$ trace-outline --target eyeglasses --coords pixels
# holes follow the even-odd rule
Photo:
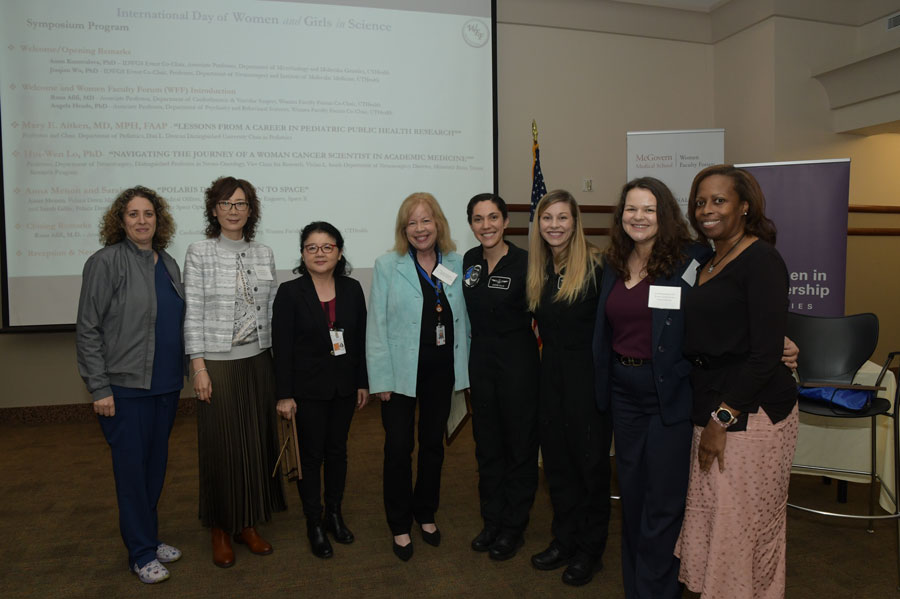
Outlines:
[[[221,201],[217,203],[220,210],[225,211],[229,211],[233,208],[239,212],[243,212],[247,210],[249,206],[249,203],[245,201],[232,202],[228,201]]]
[[[316,254],[320,250],[325,254],[329,254],[333,252],[337,245],[326,243],[320,245],[310,244],[303,246],[303,250],[309,254]]]

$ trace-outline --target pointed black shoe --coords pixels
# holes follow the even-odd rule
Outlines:
[[[524,540],[521,534],[508,532],[501,532],[495,541],[489,548],[489,558],[496,561],[505,561],[515,556],[519,548],[524,544]]]
[[[536,569],[548,571],[557,569],[568,564],[571,555],[562,551],[554,540],[547,549],[531,557],[531,563]]]
[[[579,551],[576,555],[570,562],[563,574],[562,579],[565,584],[573,586],[581,586],[587,584],[592,580],[594,573],[602,569],[602,562],[597,558],[592,557],[585,553]]]
[[[427,532],[420,527],[421,534],[424,541],[428,544],[435,547],[439,547],[441,540],[441,535],[440,530],[436,528],[434,532]]]
[[[355,538],[352,532],[346,526],[343,521],[340,506],[326,509],[324,520],[326,531],[332,534],[336,542],[343,544],[349,544],[353,542]]]
[[[484,552],[489,550],[492,544],[496,541],[500,531],[499,527],[489,525],[485,525],[484,527],[471,543],[471,548],[477,552]]]
[[[405,562],[411,558],[413,554],[413,545],[412,541],[405,546],[399,546],[396,542],[392,540],[392,549],[394,554],[401,560]]]
[[[320,519],[313,520],[307,519],[307,535],[309,540],[312,553],[317,557],[325,559],[333,556],[333,549],[325,533],[324,527]]]

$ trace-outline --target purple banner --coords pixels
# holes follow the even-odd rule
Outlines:
[[[738,165],[752,173],[759,183],[766,198],[766,212],[778,228],[777,247],[785,261],[789,272],[791,311],[818,316],[843,316],[845,307],[846,259],[849,192],[850,160],[840,160]]]

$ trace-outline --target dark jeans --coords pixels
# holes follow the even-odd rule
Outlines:
[[[390,401],[382,402],[381,411],[385,433],[383,483],[386,517],[393,535],[409,534],[414,519],[420,523],[433,523],[439,503],[441,472],[444,454],[443,439],[449,414],[454,380],[452,348],[448,346],[440,348],[423,345],[419,356],[416,397],[392,393]],[[412,454],[415,443],[416,404],[419,408],[417,474],[414,490],[412,480]]]
[[[111,417],[98,416],[101,428],[111,450],[119,513],[120,532],[129,554],[129,569],[135,564],[142,567],[156,558],[156,550],[159,543],[157,506],[165,479],[169,437],[175,418],[180,390],[165,394],[139,398],[115,398],[115,415]]]
[[[682,524],[690,467],[690,453],[693,427],[689,419],[668,426],[662,422],[652,369],[649,365],[628,368],[614,360],[612,371],[612,405],[616,450],[617,474],[621,493],[623,514],[622,557],[623,581],[627,598],[675,599],[682,597],[682,588],[678,580],[679,560],[672,555]]]
[[[297,420],[302,479],[296,481],[306,518],[319,519],[322,513],[321,484],[321,473],[324,465],[324,500],[327,508],[338,508],[342,501],[347,471],[347,438],[356,403],[356,394],[348,396],[336,397],[331,400],[299,400],[297,408]]]

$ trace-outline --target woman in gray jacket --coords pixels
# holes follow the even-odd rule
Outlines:
[[[149,189],[138,186],[121,192],[101,220],[100,240],[105,247],[91,256],[84,267],[76,327],[76,345],[79,371],[94,401],[93,407],[111,450],[118,502],[120,531],[129,553],[128,565],[145,584],[166,581],[170,573],[162,564],[180,559],[181,551],[158,540],[157,505],[165,479],[168,441],[184,379],[182,329],[184,314],[184,296],[179,269],[174,260],[164,251],[176,229],[165,200]]]
[[[184,276],[187,304],[185,323],[185,349],[191,360],[193,387],[198,401],[198,439],[200,490],[200,519],[212,531],[213,561],[219,567],[229,567],[235,562],[230,537],[260,556],[272,553],[272,547],[255,530],[256,523],[269,520],[273,511],[286,509],[281,480],[270,476],[278,455],[274,373],[271,352],[271,313],[277,287],[272,249],[253,240],[260,214],[260,204],[254,187],[246,180],[222,176],[206,190],[207,239],[191,244],[186,254]]]

